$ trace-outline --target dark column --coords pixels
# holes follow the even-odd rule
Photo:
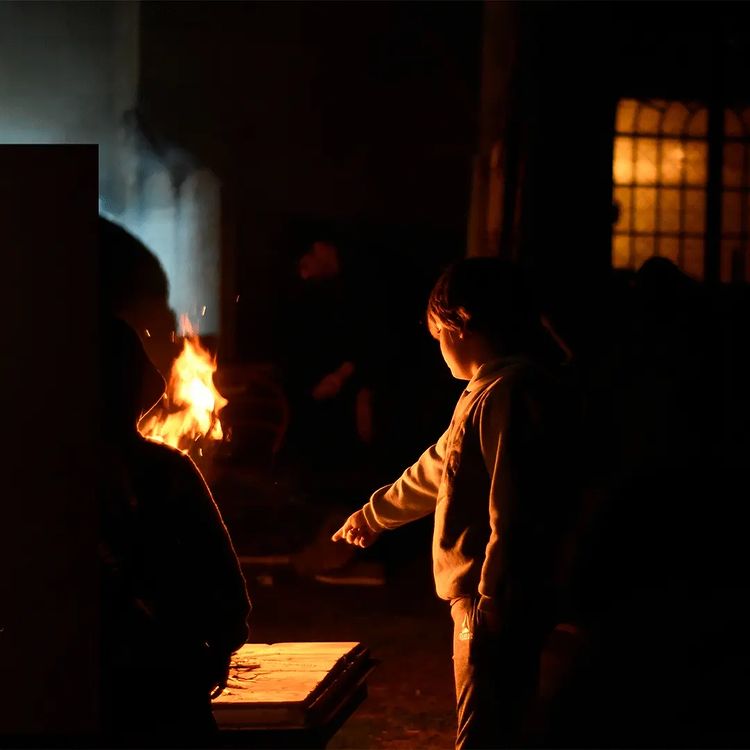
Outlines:
[[[96,729],[98,572],[94,466],[97,361],[96,332],[97,146],[1,146],[0,151],[0,241],[2,264],[0,287],[3,315],[3,363],[0,372],[4,427],[0,458],[3,486],[0,508],[0,738],[18,734],[79,734]]]

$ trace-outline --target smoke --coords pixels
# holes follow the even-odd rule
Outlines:
[[[200,334],[217,334],[220,327],[220,281],[219,277],[220,233],[220,187],[217,179],[209,170],[200,168],[188,153],[173,147],[160,147],[158,154],[136,127],[122,126],[125,136],[119,155],[120,178],[111,194],[100,196],[100,206],[103,214],[124,226],[156,254],[164,268],[170,283],[169,305],[179,316],[187,315]]]
[[[0,143],[48,144],[97,143],[100,151],[100,212],[126,227],[154,252],[164,267],[170,283],[170,305],[177,314],[187,314],[203,334],[219,333],[220,187],[215,175],[199,166],[190,155],[167,144],[155,144],[145,138],[136,117],[138,68],[138,2],[27,2],[12,0],[0,4]]]

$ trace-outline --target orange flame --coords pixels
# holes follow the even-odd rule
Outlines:
[[[217,368],[215,358],[203,348],[187,317],[183,315],[180,322],[184,333],[183,349],[172,365],[166,396],[166,404],[160,404],[153,413],[145,418],[139,427],[142,435],[181,449],[202,438],[219,441],[224,437],[218,412],[229,402],[218,392],[213,382],[213,375]]]

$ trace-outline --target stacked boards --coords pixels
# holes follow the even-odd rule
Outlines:
[[[213,703],[214,715],[221,730],[232,732],[291,732],[324,731],[326,727],[337,727],[366,696],[365,680],[373,666],[367,649],[357,642],[301,642],[269,644],[246,644],[234,655],[226,689]]]

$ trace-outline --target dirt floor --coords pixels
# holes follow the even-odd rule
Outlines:
[[[358,641],[367,646],[378,663],[368,679],[368,697],[330,741],[328,748],[344,748],[397,750],[433,748],[437,750],[452,748],[455,728],[451,654],[451,627],[447,606],[435,598],[425,571],[430,561],[424,560],[424,566],[414,565],[384,586],[327,585],[301,579],[284,568],[274,570],[252,565],[245,569],[254,604],[251,639],[255,642],[304,641],[326,640]]]
[[[353,507],[322,505],[305,485],[289,479],[289,473],[272,478],[260,471],[223,468],[212,475],[211,484],[243,565],[253,605],[250,641],[255,642],[314,641],[357,641],[368,647],[377,665],[367,680],[368,697],[330,741],[328,748],[403,750],[408,748],[446,750],[454,746],[455,710],[451,652],[452,625],[448,605],[435,596],[431,570],[431,519],[384,535],[373,550],[363,554],[368,563],[384,570],[385,585],[334,585],[314,581],[315,568],[339,566],[338,556],[350,556],[344,544],[329,544],[330,533]],[[265,556],[281,560],[291,558],[286,565],[258,561]],[[344,499],[360,494],[344,492]]]

